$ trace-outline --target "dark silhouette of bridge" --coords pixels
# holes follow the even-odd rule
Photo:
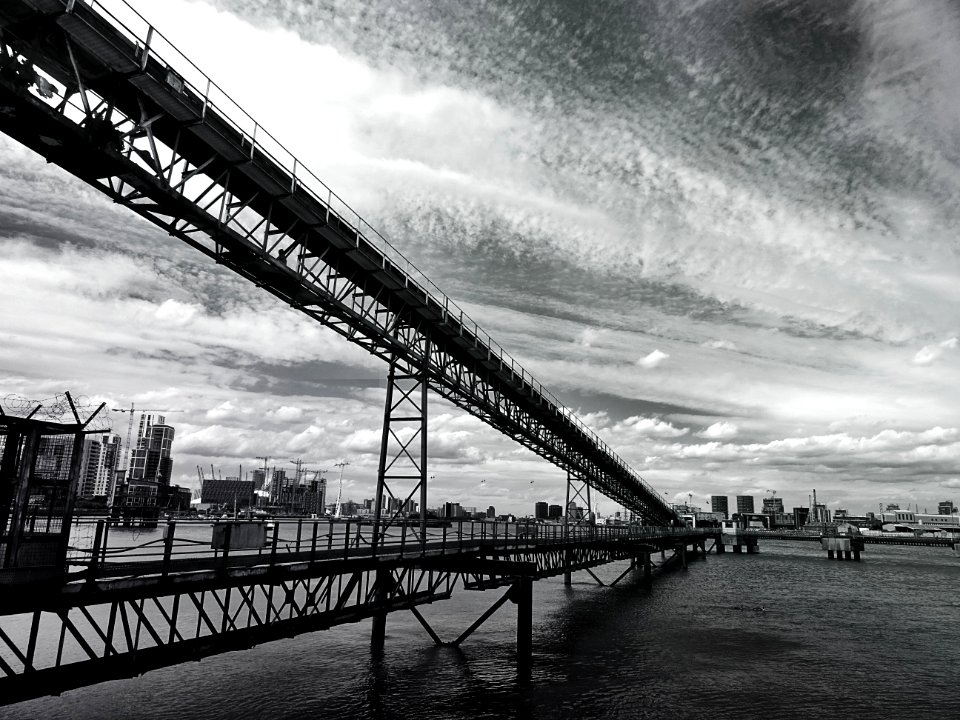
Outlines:
[[[31,618],[19,639],[0,628],[0,690],[4,699],[27,697],[39,683],[48,692],[364,617],[374,618],[374,648],[382,643],[386,613],[423,604],[447,597],[456,581],[473,590],[509,584],[508,598],[520,606],[518,665],[529,665],[530,582],[626,558],[649,569],[650,552],[704,545],[704,534],[671,528],[679,519],[658,493],[388,242],[129,6],[115,5],[112,14],[94,0],[5,0],[0,7],[0,130],[175,237],[388,363],[388,378],[373,524],[350,537],[331,525],[321,534],[314,523],[309,550],[303,548],[300,525],[295,556],[276,557],[276,538],[246,555],[230,539],[215,558],[174,560],[172,533],[164,555],[123,580],[113,576],[103,554],[105,527],[80,563],[57,568],[53,576],[7,574],[24,589],[0,599],[2,617],[25,613]],[[611,529],[568,523],[561,534],[543,535],[537,526],[500,527],[501,534],[459,526],[449,536],[427,523],[428,455],[427,418],[431,390],[550,461],[566,474],[567,502],[592,505],[591,493],[602,493],[635,514],[644,524]],[[43,618],[51,619],[60,635],[56,661],[40,669],[36,655]],[[3,476],[16,488],[30,482],[30,464],[13,451]],[[9,425],[8,448],[41,430]],[[65,638],[80,647],[79,662],[63,665]],[[197,630],[187,633],[180,625],[184,605],[191,606]],[[416,521],[407,516],[411,501],[422,509]],[[7,570],[24,570],[9,556]],[[7,540],[24,528],[7,527]]]

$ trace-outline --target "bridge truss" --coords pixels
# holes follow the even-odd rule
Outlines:
[[[87,565],[69,576],[70,582],[13,581],[0,592],[0,706],[114,679],[133,677],[151,670],[348,623],[372,620],[371,648],[382,651],[387,614],[409,609],[437,645],[460,645],[508,600],[517,606],[517,671],[529,671],[532,648],[532,581],[586,570],[615,561],[632,560],[621,578],[642,564],[649,584],[651,552],[668,550],[683,557],[687,546],[704,549],[709,533],[699,530],[633,527],[543,530],[534,525],[506,524],[482,540],[461,524],[423,544],[398,537],[374,555],[370,539],[348,529],[334,540],[331,532],[318,543],[317,520],[312,532],[295,551],[279,554],[275,524],[272,548],[262,554],[221,554],[217,557],[173,556],[173,527],[169,526],[162,559],[103,561],[95,548]],[[456,639],[441,640],[450,628],[434,628],[419,610],[426,604],[449,599],[457,587],[475,591],[506,587],[508,591]]]
[[[110,11],[96,0],[6,0],[0,7],[0,129],[155,225],[390,364],[392,378],[412,378],[566,471],[568,476],[599,491],[652,524],[667,525],[677,516],[647,483],[397,251],[127,4],[112,2]],[[413,457],[400,435],[389,436],[391,401],[388,397],[378,490],[378,524],[388,526],[396,514],[385,510],[389,496],[400,501],[426,493],[426,401],[421,402],[422,456]],[[390,482],[396,459],[408,461],[413,469]]]

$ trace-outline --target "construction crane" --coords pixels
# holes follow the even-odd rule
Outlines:
[[[255,459],[262,460],[263,462],[263,483],[260,489],[257,489],[258,497],[266,497],[270,498],[273,492],[272,479],[268,478],[267,472],[270,456],[255,456]]]
[[[341,515],[342,482],[344,467],[351,464],[345,460],[335,464],[335,467],[339,467],[340,469],[338,485],[338,491],[335,509],[334,518],[340,519]]]
[[[112,412],[128,413],[130,415],[124,448],[123,469],[123,480],[128,479],[129,469],[129,462],[131,447],[132,428],[134,419],[134,415],[136,411],[134,403],[131,404],[129,409],[121,408],[113,408]],[[138,412],[145,413],[167,413],[186,412],[181,410],[142,409]],[[116,486],[116,481],[111,486],[108,502],[108,507],[112,507],[114,499]]]

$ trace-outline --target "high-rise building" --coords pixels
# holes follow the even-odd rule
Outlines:
[[[784,508],[783,499],[774,496],[772,497],[767,497],[763,498],[762,513],[767,515],[784,514]]]
[[[938,514],[943,515],[951,515],[957,512],[957,509],[952,501],[945,501],[938,503]]]
[[[172,462],[171,451],[175,432],[173,427],[166,424],[163,416],[142,413],[136,441],[131,452],[128,479],[155,482],[162,486],[169,486],[172,473]]]
[[[120,457],[120,435],[108,434],[99,435],[89,435],[84,438],[83,452],[78,491],[78,496],[89,499],[98,496],[109,497],[112,484],[115,480],[116,472]]]
[[[755,512],[754,497],[747,495],[736,495],[737,512],[741,514],[752,514]]]
[[[490,505],[487,509],[486,516],[489,519],[495,519],[496,515],[495,507]]]
[[[535,519],[547,519],[548,517],[549,506],[547,502],[540,501],[535,504]]]
[[[264,469],[257,469],[252,472],[251,480],[254,484],[255,489],[259,490],[263,488],[266,474]]]
[[[562,506],[555,504],[551,504],[548,508],[548,519],[557,519],[562,518],[563,515]]]
[[[729,518],[729,511],[728,496],[719,496],[713,495],[711,498],[711,511],[715,513],[723,513],[724,520]]]

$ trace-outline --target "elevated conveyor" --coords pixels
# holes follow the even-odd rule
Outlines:
[[[650,524],[668,525],[676,515],[643,479],[523,368],[406,259],[129,6],[118,0],[107,10],[100,2],[76,0],[5,0],[0,6],[0,129],[169,233],[391,364],[425,371],[429,388],[641,516]]]

